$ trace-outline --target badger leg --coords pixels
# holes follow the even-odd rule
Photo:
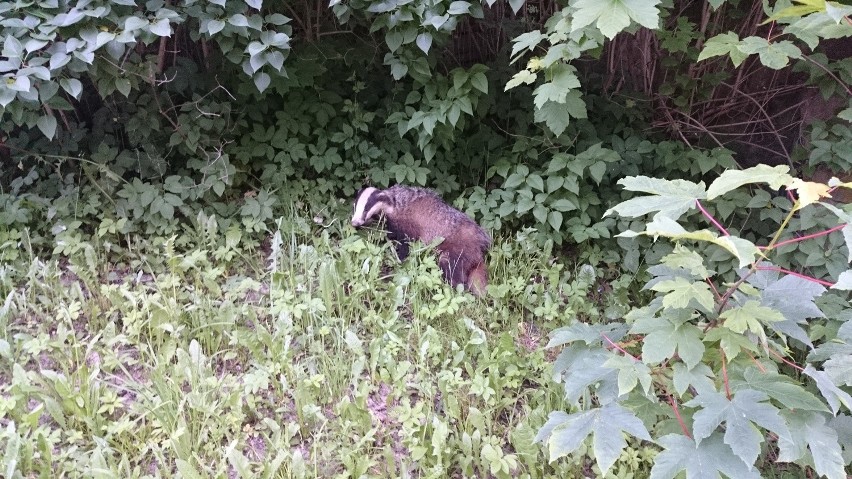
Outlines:
[[[391,231],[389,231],[387,236],[390,241],[394,243],[395,250],[400,261],[404,260],[408,257],[409,253],[409,244],[408,239],[405,235]]]

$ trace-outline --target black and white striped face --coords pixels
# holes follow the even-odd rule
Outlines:
[[[354,227],[359,227],[371,221],[380,214],[389,211],[392,207],[387,194],[373,187],[369,187],[362,190],[356,198],[353,216],[351,222]]]

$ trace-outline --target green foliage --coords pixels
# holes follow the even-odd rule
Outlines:
[[[843,238],[847,252],[852,250],[852,242],[836,228],[782,241],[793,217],[815,208],[826,209],[845,227],[850,215],[822,201],[831,191],[828,185],[801,181],[788,174],[788,168],[760,166],[745,170],[725,172],[708,186],[677,180],[671,181],[631,176],[621,181],[627,190],[644,193],[611,208],[607,214],[648,218],[640,222],[640,231],[625,231],[618,236],[662,236],[677,242],[672,252],[649,266],[652,278],[644,288],[654,292],[653,300],[628,312],[625,324],[572,325],[555,331],[548,346],[565,346],[555,364],[555,374],[563,383],[567,400],[590,411],[571,415],[555,412],[537,437],[547,444],[552,460],[574,450],[586,429],[573,423],[590,414],[604,414],[608,408],[618,411],[605,413],[618,427],[640,438],[647,436],[665,448],[655,459],[650,477],[671,478],[680,473],[759,477],[755,465],[769,461],[766,446],[777,440],[778,460],[813,468],[820,477],[843,478],[847,464],[841,453],[852,445],[841,424],[848,422],[852,398],[847,389],[851,381],[837,368],[848,360],[848,321],[850,309],[845,297],[829,294],[831,282],[774,266],[770,262],[784,244],[803,243],[829,235]],[[784,219],[762,247],[728,232],[702,205],[756,183],[795,191],[799,199],[783,206]],[[695,207],[722,235],[707,230],[693,231],[677,223]],[[626,442],[610,443],[611,450],[595,445],[598,466],[605,472]],[[738,280],[726,283],[713,269],[722,262],[736,263]],[[701,254],[690,244],[712,243],[728,256]],[[825,310],[832,298],[838,309],[830,316]]]

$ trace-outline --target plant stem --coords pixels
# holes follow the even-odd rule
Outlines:
[[[827,287],[830,287],[834,285],[834,283],[822,280],[803,274],[782,268],[773,266],[759,266],[755,269],[765,271],[775,271],[798,277],[806,280],[820,284]]]
[[[730,236],[729,232],[711,215],[707,211],[700,202],[699,200],[696,200],[696,204],[698,208],[707,219],[718,229],[719,229],[723,236]]]

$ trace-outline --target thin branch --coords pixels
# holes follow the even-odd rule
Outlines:
[[[799,237],[793,238],[777,243],[774,247],[775,249],[784,245],[798,242],[830,234],[831,233],[842,229],[848,225],[844,223],[830,229],[807,235]],[[758,247],[761,249],[765,250],[767,247]]]
[[[671,394],[668,394],[668,397],[670,405],[675,414],[677,420],[680,425],[684,435],[691,439],[692,438],[686,425],[680,413],[676,402],[674,398]]]
[[[699,209],[706,218],[718,229],[719,229],[722,234],[723,232],[723,236],[730,236],[729,232],[711,215],[707,211],[700,202],[699,200],[696,200],[696,204]]]
[[[801,278],[811,282],[817,283],[827,287],[830,287],[834,286],[834,283],[828,281],[822,280],[803,274],[782,268],[773,266],[757,266],[755,270],[768,271],[774,271],[779,272]]]
[[[614,348],[621,352],[625,355],[631,358],[635,361],[640,361],[639,359],[629,353],[620,346],[615,343],[603,333],[601,333],[601,336]]]

